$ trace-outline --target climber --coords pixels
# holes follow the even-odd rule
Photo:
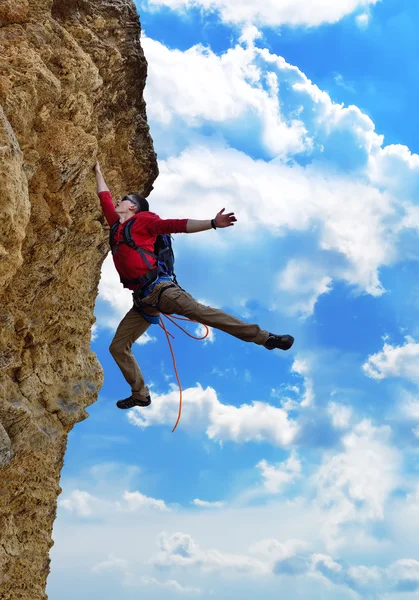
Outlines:
[[[234,213],[225,213],[223,207],[212,220],[168,219],[164,220],[154,213],[149,211],[148,201],[141,194],[131,193],[116,202],[114,206],[111,194],[102,175],[98,161],[94,168],[97,184],[97,190],[103,212],[111,230],[111,245],[114,263],[124,287],[133,291],[133,306],[120,323],[110,346],[110,351],[131,389],[131,396],[117,402],[118,409],[126,409],[136,406],[145,407],[151,404],[150,393],[131,349],[134,342],[144,333],[160,314],[177,314],[211,327],[217,328],[246,342],[253,342],[270,350],[276,349],[289,350],[295,341],[291,335],[276,335],[262,329],[256,324],[248,324],[222,311],[199,303],[178,285],[175,278],[158,271],[154,254],[154,245],[158,235],[177,233],[192,233],[215,229],[231,227],[237,220]],[[127,240],[124,230],[130,225],[131,239]],[[128,244],[133,241],[133,247]]]

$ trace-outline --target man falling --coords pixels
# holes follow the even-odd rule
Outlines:
[[[262,329],[256,324],[248,324],[220,310],[200,304],[189,294],[178,286],[172,275],[160,265],[154,253],[157,236],[179,233],[193,233],[230,227],[237,221],[234,213],[226,213],[224,208],[211,220],[175,219],[161,219],[157,214],[150,212],[148,201],[140,194],[130,193],[114,204],[98,163],[95,164],[95,170],[98,194],[103,212],[111,230],[110,240],[114,263],[124,287],[133,291],[133,306],[120,323],[110,346],[110,351],[131,389],[131,396],[116,403],[119,409],[127,409],[136,406],[145,407],[151,404],[150,393],[140,369],[132,352],[132,345],[141,336],[160,313],[180,315],[207,326],[219,329],[244,341],[251,342],[271,350],[276,349],[289,350],[295,341],[291,335],[276,335]]]

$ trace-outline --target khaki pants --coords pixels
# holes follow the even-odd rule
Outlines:
[[[162,293],[158,306],[159,310],[151,308],[157,301],[160,290],[168,286],[168,282],[164,281],[156,285],[150,294],[142,301],[151,307],[146,311],[155,315],[161,312],[167,314],[177,314],[211,327],[219,329],[244,341],[264,345],[268,339],[269,333],[261,328],[256,324],[248,324],[220,310],[200,304],[189,294],[177,286],[168,289]],[[141,371],[132,352],[132,344],[149,328],[150,324],[136,309],[131,309],[120,323],[110,346],[110,352],[117,363],[132,391],[132,396],[137,399],[144,399],[149,393]]]

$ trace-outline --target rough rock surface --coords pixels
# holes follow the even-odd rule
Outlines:
[[[129,0],[0,0],[0,599],[5,600],[44,600],[52,531],[67,436],[73,425],[87,417],[86,407],[94,402],[102,382],[102,370],[89,346],[94,307],[102,263],[107,251],[107,234],[97,198],[92,168],[98,156],[110,187],[118,195],[133,190],[148,194],[157,175],[157,163],[148,129],[143,96],[147,67],[140,44],[140,24],[133,3]]]

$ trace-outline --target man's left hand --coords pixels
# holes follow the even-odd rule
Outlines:
[[[217,214],[214,220],[214,221],[216,228],[224,228],[228,227],[233,226],[236,221],[237,223],[237,220],[233,212],[224,214],[225,208],[223,208]]]

